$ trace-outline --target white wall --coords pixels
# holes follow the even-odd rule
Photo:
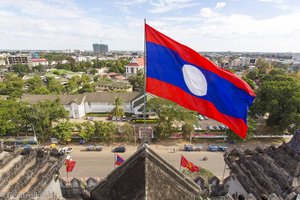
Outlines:
[[[100,113],[111,112],[114,108],[115,107],[112,102],[85,102],[84,104],[85,112],[88,113]],[[123,106],[124,112],[128,113],[132,113],[132,107],[130,102],[125,102]]]
[[[81,118],[85,116],[85,112],[84,101],[82,101],[82,102],[79,106],[78,104],[78,108],[79,118]]]

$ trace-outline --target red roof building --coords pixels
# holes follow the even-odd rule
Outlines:
[[[143,70],[144,68],[144,58],[132,58],[132,59],[129,64],[125,66],[126,70],[126,74],[127,78],[128,76],[137,75],[137,74],[139,70]]]

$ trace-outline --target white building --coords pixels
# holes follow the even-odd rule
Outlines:
[[[42,65],[43,66],[48,65],[48,61],[45,59],[40,58],[36,59],[32,58],[31,61],[32,59],[32,67],[39,66],[37,65]]]
[[[3,66],[6,65],[5,59],[1,59],[0,57],[0,66],[3,65]]]
[[[107,92],[98,92],[94,93],[89,93],[74,95],[26,95],[22,97],[22,101],[27,102],[31,104],[35,104],[42,101],[49,100],[53,101],[59,98],[60,102],[69,113],[69,118],[80,118],[84,117],[86,113],[107,113],[112,112],[114,107],[114,102],[117,97],[121,97],[124,101],[123,108],[124,112],[127,113],[138,114],[142,114],[143,100],[143,94],[137,92],[129,93],[125,92],[121,93]]]
[[[30,54],[19,54],[15,55],[11,55],[8,57],[7,58],[7,62],[9,65],[20,64],[24,64],[30,66],[32,65],[32,59]]]
[[[126,77],[133,75],[137,75],[137,74],[139,70],[143,70],[144,68],[144,58],[132,58],[132,59],[129,64],[125,66],[126,70]]]
[[[300,53],[293,53],[292,56],[292,60],[300,62]]]

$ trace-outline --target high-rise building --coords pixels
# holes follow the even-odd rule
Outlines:
[[[18,64],[23,64],[31,66],[32,64],[32,58],[30,54],[18,54],[16,55],[12,55],[7,58],[8,63],[9,65]]]
[[[93,44],[93,49],[94,53],[99,54],[104,54],[108,52],[108,45],[106,44]]]

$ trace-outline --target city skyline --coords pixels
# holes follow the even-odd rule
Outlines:
[[[0,49],[35,49],[54,50],[73,49],[92,50],[92,44],[100,42],[108,45],[110,50],[144,50],[144,19],[146,18],[149,25],[172,38],[198,51],[268,52],[300,52],[300,25],[297,21],[300,17],[300,2],[295,0],[229,0],[225,1],[205,0],[201,1],[195,0],[129,0],[101,1],[89,0],[85,1],[73,0],[51,0],[41,1],[35,0],[17,1],[1,0],[0,5]]]

